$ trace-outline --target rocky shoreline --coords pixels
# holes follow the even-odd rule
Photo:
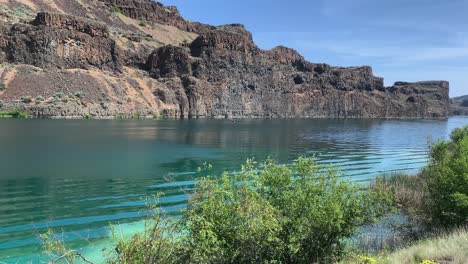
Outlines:
[[[0,31],[0,111],[13,109],[30,113],[33,117],[115,117],[130,116],[164,118],[446,118],[449,114],[449,83],[445,81],[418,82],[414,83],[398,82],[391,87],[384,87],[383,78],[374,76],[371,67],[338,67],[306,61],[296,50],[280,46],[270,50],[263,50],[257,47],[250,32],[241,24],[212,26],[183,19],[175,7],[167,7],[149,0],[102,0],[85,3],[73,0],[55,0],[60,6],[26,0],[18,1],[4,1]],[[24,15],[19,18],[15,12],[7,12],[8,8],[15,10],[22,8]]]

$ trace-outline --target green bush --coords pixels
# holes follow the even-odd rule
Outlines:
[[[135,236],[131,239],[119,239],[114,253],[109,263],[129,264],[134,263],[304,263],[321,262],[328,263],[342,256],[345,240],[354,234],[359,227],[373,221],[391,210],[392,199],[388,194],[376,189],[370,190],[342,179],[337,171],[320,166],[311,159],[300,158],[291,166],[279,165],[271,160],[259,165],[249,160],[243,167],[240,173],[225,173],[220,177],[206,177],[198,180],[183,217],[177,221],[162,221],[161,215],[157,213],[149,220],[144,233]]]
[[[338,177],[339,173],[333,169],[320,166],[311,159],[301,158],[290,167],[270,161],[258,166],[252,161],[247,162],[240,174],[226,173],[220,178],[205,178],[199,181],[195,190],[195,194],[191,197],[182,226],[187,233],[186,239],[182,241],[186,256],[185,261],[200,263],[241,263],[264,262],[309,263],[313,261],[328,261],[342,254],[344,240],[352,235],[358,227],[369,223],[390,210],[391,199],[387,194],[377,191],[363,191],[360,185],[353,184]]]
[[[430,163],[423,172],[423,175],[426,179],[430,198],[428,202],[431,208],[432,220],[434,225],[449,227],[468,224],[468,125],[463,128],[454,129],[450,137],[450,141],[440,141],[431,148],[430,159]]]
[[[107,263],[114,264],[165,263],[178,263],[179,244],[178,235],[180,233],[179,222],[163,217],[159,209],[157,208],[158,204],[152,204],[148,203],[148,212],[144,230],[142,233],[134,235],[130,240],[119,234],[113,226],[112,231],[114,239],[117,241],[114,252],[111,251]]]
[[[17,110],[13,110],[9,111],[0,111],[0,118],[26,118],[30,117],[30,114],[28,113]]]
[[[118,7],[115,6],[111,8],[111,11],[112,13],[123,14],[122,10]]]

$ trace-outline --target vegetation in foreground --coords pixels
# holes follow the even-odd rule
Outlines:
[[[252,161],[248,161],[240,173],[226,173],[221,177],[207,177],[199,180],[182,219],[172,224],[161,225],[159,215],[145,234],[138,235],[129,241],[120,240],[109,262],[114,263],[292,263],[329,262],[339,259],[345,250],[343,240],[353,235],[357,228],[373,221],[389,212],[391,208],[391,197],[383,192],[376,190],[362,191],[360,186],[340,179],[334,169],[321,167],[311,159],[301,158],[290,167],[269,161],[259,165]]]
[[[379,178],[374,185],[380,188],[392,193],[398,206],[403,210],[411,217],[413,221],[425,227],[431,231],[437,230],[442,228],[447,229],[466,226],[468,223],[468,125],[467,127],[455,129],[450,137],[450,141],[440,141],[432,146],[430,154],[430,159],[429,164],[420,174],[415,176],[403,175]]]
[[[341,262],[343,264],[363,264],[367,263],[386,264],[399,264],[406,263],[429,264],[445,263],[458,264],[464,264],[468,263],[468,230],[465,228],[461,228],[446,234],[439,234],[430,239],[425,239],[418,241],[407,247],[388,254],[382,255],[371,256],[359,254],[350,254],[346,259]]]
[[[167,219],[153,206],[146,222],[145,231],[129,240],[116,236],[115,249],[109,252],[108,263],[117,264],[150,263],[334,263],[338,262],[347,263],[467,263],[468,185],[468,127],[454,131],[449,142],[440,141],[432,147],[429,166],[418,176],[400,176],[378,179],[369,189],[342,179],[340,173],[332,168],[320,166],[311,159],[300,158],[291,166],[279,165],[272,161],[259,164],[249,160],[243,167],[240,173],[226,173],[220,177],[205,177],[198,181],[182,219],[178,220]],[[410,247],[391,252],[385,251],[372,257],[346,251],[346,242],[361,227],[391,212],[394,202],[410,216],[414,224],[424,226],[420,230],[431,233]],[[450,235],[428,236],[441,228],[449,231]],[[48,243],[61,251],[66,251],[60,244]],[[70,264],[76,255],[67,260]]]

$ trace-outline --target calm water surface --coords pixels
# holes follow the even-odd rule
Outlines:
[[[213,174],[225,170],[237,170],[242,162],[251,156],[263,161],[268,155],[286,164],[301,155],[316,155],[320,162],[337,162],[350,178],[357,181],[366,181],[380,174],[396,172],[416,172],[426,164],[428,142],[447,137],[454,128],[468,125],[468,118],[456,117],[445,121],[425,120],[243,120],[234,122],[227,120],[193,120],[171,121],[135,120],[0,120],[0,260],[7,263],[39,263],[39,242],[37,235],[50,228],[63,233],[63,238],[89,255],[100,254],[100,249],[108,244],[109,223],[120,224],[123,231],[129,233],[141,230],[142,211],[145,207],[143,197],[160,192],[166,193],[161,202],[166,211],[176,214],[178,210],[186,205],[187,199],[185,193],[191,190],[195,178],[199,177],[196,170],[206,162],[213,164]]]

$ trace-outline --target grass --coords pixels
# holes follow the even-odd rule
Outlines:
[[[468,228],[461,228],[447,235],[440,235],[435,238],[421,241],[407,248],[398,251],[388,256],[388,259],[384,263],[394,264],[399,263],[420,263],[425,260],[431,260],[438,263],[464,264],[468,263]]]
[[[418,225],[425,224],[430,220],[431,207],[430,209],[427,202],[429,194],[427,187],[427,181],[422,174],[413,175],[397,174],[396,175],[384,176],[376,179],[372,186],[381,188],[388,192],[393,194],[397,207],[406,215],[411,218],[410,220]]]
[[[11,110],[7,111],[0,111],[0,118],[26,118],[30,117],[30,115],[29,113],[17,110]]]
[[[448,234],[441,234],[431,239],[427,239],[419,241],[410,246],[398,250],[394,252],[382,255],[372,256],[353,254],[349,254],[348,258],[341,262],[341,264],[361,264],[365,263],[386,264],[399,264],[403,263],[408,264],[438,264],[436,263],[464,264],[468,263],[468,228],[464,228],[458,229]]]

